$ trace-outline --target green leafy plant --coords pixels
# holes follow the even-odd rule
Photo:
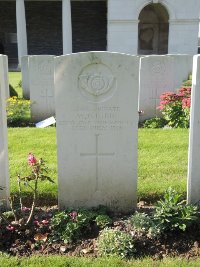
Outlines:
[[[197,211],[197,206],[193,205],[186,205],[185,200],[181,200],[181,195],[171,188],[170,188],[165,192],[164,199],[157,202],[155,209],[154,217],[153,218],[156,224],[160,225],[162,227],[163,231],[167,231],[180,230],[185,231],[187,228],[189,226],[197,220],[198,210]]]
[[[16,209],[15,196],[16,195],[11,195],[10,198],[10,204],[14,217],[16,223],[19,222],[19,224],[28,225],[31,221],[33,217],[35,209],[35,207],[38,197],[38,185],[39,181],[42,181],[47,180],[52,183],[54,183],[54,182],[48,175],[47,177],[48,169],[43,159],[41,159],[37,160],[33,154],[29,152],[28,159],[28,165],[30,166],[31,170],[31,174],[27,176],[23,177],[21,177],[19,173],[17,177],[17,178],[19,197],[20,209]],[[23,203],[23,187],[25,187],[31,189],[33,196],[31,208],[26,208]]]
[[[64,243],[68,243],[76,241],[84,236],[85,233],[91,230],[91,225],[94,221],[95,217],[97,216],[96,212],[81,209],[76,211],[74,210],[68,210],[60,212],[59,212],[53,216],[55,217],[52,218],[50,223],[52,228],[52,232],[50,240],[53,242],[56,241],[64,241]]]
[[[134,255],[136,250],[135,251],[134,241],[132,237],[128,234],[119,230],[107,228],[106,228],[101,231],[101,232],[98,239],[98,251],[101,256],[117,256],[123,258],[129,258]]]
[[[130,217],[129,222],[133,226],[135,231],[140,234],[144,234],[151,238],[158,237],[162,234],[171,231],[177,230],[184,231],[192,224],[198,219],[198,210],[197,206],[193,205],[186,205],[186,201],[182,199],[181,194],[177,193],[174,189],[170,188],[165,192],[163,200],[158,201],[155,207],[155,211],[149,215],[144,213],[140,213],[136,212],[135,214]]]
[[[25,124],[25,126],[30,119],[30,100],[26,100],[24,99],[18,98],[15,96],[11,97],[7,100],[7,118],[8,126],[19,126]]]
[[[167,121],[167,125],[171,127],[178,128],[188,128],[189,126],[189,116],[190,112],[191,96],[191,87],[183,87],[178,90],[178,93],[167,92],[163,93],[160,97],[160,105],[158,108],[161,112],[163,116],[163,118]]]
[[[95,220],[98,227],[102,229],[106,227],[107,226],[112,224],[112,219],[107,215],[98,215]]]
[[[161,235],[162,230],[160,227],[160,225],[156,224],[152,215],[150,215],[143,213],[136,212],[136,213],[129,218],[129,223],[133,226],[135,231],[139,234],[142,235],[146,235],[151,238],[157,237]]]
[[[158,128],[163,128],[167,123],[167,122],[164,118],[160,118],[157,117],[147,120],[143,123],[143,127],[146,128],[153,128],[151,129]]]

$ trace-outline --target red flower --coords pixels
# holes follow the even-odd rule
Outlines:
[[[37,162],[37,160],[32,153],[29,153],[28,156],[28,164],[32,166],[34,166]]]

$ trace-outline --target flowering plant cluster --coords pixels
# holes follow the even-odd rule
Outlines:
[[[19,197],[20,208],[16,210],[15,196],[11,195],[10,200],[10,205],[15,219],[14,224],[19,226],[20,225],[27,225],[31,222],[33,217],[38,196],[38,182],[40,181],[47,180],[51,182],[54,182],[51,178],[46,175],[48,172],[48,168],[47,168],[43,159],[39,159],[39,161],[32,153],[28,153],[28,165],[30,166],[31,170],[31,174],[27,176],[23,177],[21,177],[19,173],[17,177],[17,178]],[[29,188],[32,192],[33,196],[31,208],[28,208],[24,206],[23,201],[23,195],[22,191],[24,186]],[[13,225],[9,225],[8,227],[13,230]],[[45,222],[42,223],[45,224]]]
[[[160,105],[158,108],[162,113],[163,114],[163,118],[167,121],[167,125],[171,127],[178,128],[188,128],[189,126],[190,111],[191,99],[191,87],[183,87],[179,89],[177,93],[170,92],[166,92],[160,95]]]
[[[28,119],[29,121],[30,115],[30,100],[26,100],[21,98],[18,98],[15,96],[11,97],[7,100],[7,116],[8,126],[16,126],[23,125],[23,122],[25,125]]]

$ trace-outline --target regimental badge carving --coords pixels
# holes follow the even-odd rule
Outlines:
[[[155,62],[152,66],[152,74],[155,74],[153,75],[157,74],[161,74],[165,72],[166,68],[165,64],[163,62],[159,61]]]
[[[96,63],[98,64],[91,64],[83,68],[78,78],[79,88],[82,94],[87,97],[90,101],[95,102],[99,102],[104,101],[111,96],[112,96],[116,87],[116,80],[111,71],[106,65]]]
[[[97,96],[101,95],[105,93],[109,90],[112,85],[114,78],[111,76],[101,76],[98,74],[95,74],[91,75],[81,75],[79,76],[80,82],[81,87],[85,90],[90,94]]]
[[[39,74],[46,75],[51,75],[53,72],[52,61],[50,60],[42,62],[38,65],[38,70]]]

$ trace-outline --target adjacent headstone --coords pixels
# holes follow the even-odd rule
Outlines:
[[[37,122],[43,120],[47,118],[55,115],[54,89],[54,56],[44,55],[40,56],[29,56],[29,77],[30,91],[31,109],[31,113],[32,121]]]
[[[2,87],[5,92],[4,95],[5,95],[5,99],[8,99],[10,96],[9,88],[8,75],[8,57],[5,55],[0,55],[1,59],[0,61],[0,65],[1,81]]]
[[[139,111],[143,112],[140,118],[141,121],[158,116],[160,116],[160,112],[157,108],[159,105],[160,100],[160,96],[163,92],[170,91],[174,91],[174,69],[173,58],[169,56],[161,56],[153,55],[149,56],[141,57],[140,62],[140,81],[139,104]]]
[[[23,97],[26,99],[30,99],[30,95],[29,80],[29,56],[23,56],[21,59],[21,65],[22,81]]]
[[[181,86],[184,80],[188,80],[189,76],[192,72],[193,60],[193,56],[191,55],[169,55],[173,58],[174,64],[174,91],[177,91]]]
[[[200,200],[200,56],[194,56],[193,66],[192,85],[192,92],[191,111],[190,126],[189,147],[189,151],[188,156],[189,154],[188,163],[188,182],[187,197],[188,203],[196,203],[200,204],[199,202]]]
[[[135,209],[137,200],[136,194],[137,176],[137,130],[138,120],[139,58],[135,56],[131,56],[123,54],[103,52],[91,52],[68,55],[55,58],[55,91],[57,134],[58,158],[58,168],[59,204],[61,208],[68,207],[91,207],[101,205],[105,205],[116,211],[121,211],[125,212]]]
[[[7,92],[7,87],[5,81],[5,74],[7,69],[6,67],[5,60],[6,62],[5,57],[7,58],[7,56],[0,55],[0,68],[4,71],[0,71],[0,189],[4,189],[0,191],[0,204],[6,204],[8,200],[9,192],[9,186],[8,155],[7,132],[6,110],[6,102],[5,100]],[[5,66],[5,69],[2,67]]]

